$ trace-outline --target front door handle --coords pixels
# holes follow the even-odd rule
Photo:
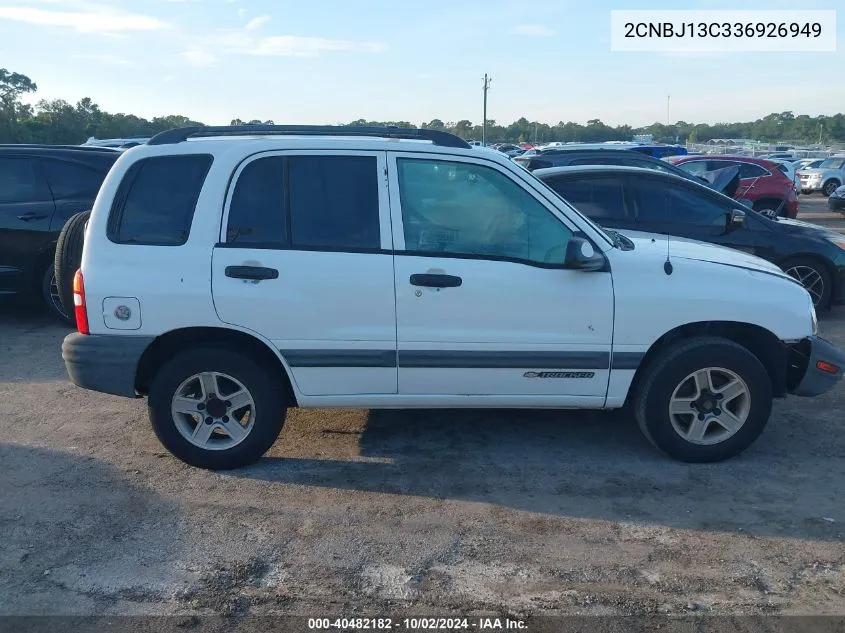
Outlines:
[[[278,278],[279,274],[277,269],[257,266],[227,266],[225,269],[225,275],[230,278],[250,280],[265,280]]]
[[[435,288],[439,288],[458,287],[462,285],[462,277],[443,274],[411,274],[410,279],[411,285]]]
[[[49,216],[45,215],[38,215],[34,213],[28,213],[26,214],[17,216],[18,219],[26,222],[34,220],[40,220],[45,219]]]

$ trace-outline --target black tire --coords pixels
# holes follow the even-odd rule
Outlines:
[[[818,275],[818,278],[823,287],[819,293],[818,284],[811,276],[806,282],[802,281],[802,285],[812,284],[812,288],[807,288],[811,295],[815,308],[819,310],[827,308],[831,304],[833,283],[831,274],[827,267],[821,262],[812,258],[807,258],[800,257],[790,259],[781,264],[781,268],[791,276],[800,281],[806,275],[799,275],[798,273],[802,268],[811,269]],[[796,269],[800,269],[794,273],[788,272]]]
[[[75,326],[75,318],[73,310],[66,310],[58,294],[54,270],[54,265],[51,263],[47,268],[42,276],[41,289],[42,300],[50,313],[59,319],[65,324]]]
[[[73,278],[81,263],[84,241],[85,227],[92,211],[84,211],[74,215],[66,222],[59,235],[55,252],[54,265],[57,286],[62,304],[67,312],[72,314],[74,309],[73,300]]]
[[[279,378],[273,375],[261,364],[234,350],[218,347],[205,347],[180,352],[162,366],[153,380],[149,391],[148,412],[154,430],[161,443],[175,456],[189,465],[212,470],[224,470],[238,468],[251,464],[260,459],[276,440],[283,426],[286,415],[286,406]],[[188,441],[179,431],[171,413],[171,402],[179,386],[192,376],[204,372],[217,372],[229,375],[237,380],[250,392],[255,404],[254,426],[244,439],[233,447],[222,450],[204,449]]]
[[[821,191],[824,197],[829,197],[841,184],[838,180],[834,178],[827,181],[823,184]]]
[[[737,343],[718,337],[699,337],[684,340],[660,353],[648,366],[635,395],[635,415],[642,432],[656,447],[677,460],[692,463],[710,463],[732,458],[748,448],[760,435],[768,422],[772,407],[772,386],[769,376],[758,358]],[[676,388],[693,372],[710,367],[727,369],[739,376],[747,385],[750,396],[750,405],[747,419],[735,434],[719,443],[707,445],[693,443],[683,438],[673,427],[669,413],[669,403]]]

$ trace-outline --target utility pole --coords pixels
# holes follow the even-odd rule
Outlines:
[[[670,100],[671,96],[667,94],[667,126],[671,125],[670,108]]]
[[[538,129],[538,124],[539,123],[535,122],[534,131],[534,143],[535,147],[537,145]]]
[[[486,146],[487,113],[487,95],[492,79],[485,73],[484,77],[483,92],[483,112],[482,135],[482,145]]]

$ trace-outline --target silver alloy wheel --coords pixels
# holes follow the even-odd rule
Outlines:
[[[63,305],[59,292],[57,280],[54,272],[50,279],[50,301],[54,310],[64,317],[70,319],[70,315]]]
[[[744,425],[750,413],[751,401],[750,390],[744,380],[735,373],[725,368],[709,367],[693,372],[681,381],[674,391],[669,403],[669,414],[671,423],[674,429],[684,440],[696,445],[714,445],[725,441],[736,434]]]
[[[817,269],[807,266],[794,266],[784,271],[787,274],[797,280],[808,292],[811,296],[814,306],[818,306],[821,300],[824,295],[825,289],[824,279]]]
[[[227,374],[216,372],[205,372],[191,376],[176,389],[172,398],[171,408],[172,418],[177,429],[184,438],[192,444],[206,450],[224,450],[232,448],[242,442],[254,428],[255,418],[255,405],[253,397],[243,384]]]

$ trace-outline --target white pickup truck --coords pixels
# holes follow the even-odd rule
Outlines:
[[[495,152],[479,152],[460,139],[442,132],[389,128],[254,126],[170,130],[123,154],[106,179],[87,223],[69,223],[69,230],[86,232],[80,267],[73,282],[78,331],[64,339],[63,354],[71,380],[84,388],[131,397],[147,396],[152,427],[168,450],[191,465],[215,469],[239,467],[257,460],[275,442],[289,407],[427,408],[488,407],[604,409],[628,408],[648,438],[671,457],[692,462],[718,461],[740,453],[758,437],[769,419],[774,397],[822,395],[842,378],[845,356],[817,334],[816,315],[808,292],[774,265],[741,252],[681,239],[606,231],[585,218],[530,173]]]

